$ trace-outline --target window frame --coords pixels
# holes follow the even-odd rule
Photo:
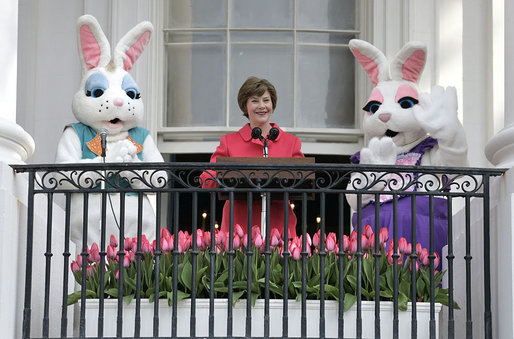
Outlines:
[[[227,78],[227,105],[225,115],[226,121],[224,126],[209,126],[169,127],[165,125],[166,105],[166,86],[167,68],[165,46],[164,12],[165,2],[161,1],[152,2],[150,13],[155,27],[153,43],[151,47],[152,59],[149,64],[149,86],[152,90],[147,99],[147,126],[153,131],[153,135],[161,152],[172,154],[197,153],[212,153],[218,144],[221,136],[239,130],[241,126],[228,127],[230,106],[229,99],[230,78]],[[360,104],[366,100],[366,95],[371,91],[371,86],[360,69],[356,65],[355,70],[355,91],[354,128],[312,128],[280,127],[285,131],[301,138],[302,142],[302,152],[308,154],[327,154],[350,155],[361,149],[364,144],[364,137],[361,127],[362,113]],[[371,0],[356,1],[356,24],[357,30],[348,30],[286,29],[287,31],[300,32],[321,32],[325,33],[336,32],[353,33],[360,39],[370,40],[369,36],[371,32],[373,7]],[[227,31],[244,31],[249,29],[241,28],[222,28]],[[281,31],[285,29],[265,29],[259,28],[254,31]],[[293,109],[296,104],[296,90],[293,90]],[[296,53],[296,38],[292,40],[294,45],[294,53]],[[229,38],[227,42],[227,50],[231,50]],[[231,75],[230,70],[227,66],[227,76]],[[182,27],[174,31],[185,31]],[[194,32],[194,28],[185,30]]]

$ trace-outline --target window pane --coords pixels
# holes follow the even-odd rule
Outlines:
[[[324,29],[351,30],[355,29],[355,0],[318,0],[314,1],[310,0],[297,0],[297,5],[296,9],[297,17],[297,29]]]
[[[328,127],[333,128],[355,128],[354,107],[354,58],[347,47],[323,47],[299,46],[297,50],[297,76],[296,83],[297,87],[296,106],[297,127],[314,128]]]
[[[356,35],[352,33],[334,33],[326,34],[328,33],[310,32],[298,32],[297,35],[297,40],[298,44],[336,44],[340,45],[342,44],[347,45],[351,39],[356,38]]]
[[[238,28],[292,28],[293,24],[293,0],[258,0],[237,0],[231,2],[231,27]]]
[[[168,71],[167,110],[167,126],[172,127],[195,126],[224,126],[226,122],[226,48],[224,43],[220,44],[200,45],[171,45],[167,46],[168,58]]]
[[[207,27],[216,28],[225,27],[227,22],[227,0],[174,0],[168,2],[168,28],[203,28]]]
[[[293,127],[293,88],[292,84],[293,74],[293,45],[244,45],[240,44],[232,46],[231,50],[230,81],[230,117],[229,121],[231,126],[241,126],[247,123],[248,119],[244,117],[237,103],[237,96],[239,89],[245,80],[250,76],[254,76],[267,79],[275,86],[277,93],[277,106],[275,111],[272,116],[271,121],[276,123],[282,127]]]

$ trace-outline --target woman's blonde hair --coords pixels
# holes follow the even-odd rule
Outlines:
[[[244,82],[239,91],[237,100],[240,108],[242,111],[244,116],[248,118],[248,113],[246,107],[247,102],[251,97],[256,96],[262,96],[267,90],[270,96],[272,103],[273,110],[275,109],[277,100],[277,96],[275,87],[266,79],[261,79],[254,76],[250,77]]]

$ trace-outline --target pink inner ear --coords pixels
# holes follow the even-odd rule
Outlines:
[[[395,102],[396,102],[400,101],[398,100],[404,97],[411,97],[415,99],[418,99],[418,93],[416,89],[415,90],[412,86],[406,85],[402,85],[398,88],[395,100]]]
[[[123,66],[124,70],[128,72],[133,66],[136,61],[142,53],[148,42],[150,38],[151,32],[147,31],[142,34],[132,46],[127,50],[126,55]]]
[[[416,83],[423,69],[425,63],[426,55],[425,51],[421,50],[417,50],[412,53],[402,66],[402,72],[404,80],[411,81]]]
[[[359,63],[360,63],[375,87],[377,85],[378,81],[378,67],[375,61],[360,52],[356,50],[351,50],[354,55]]]
[[[90,70],[98,66],[100,60],[101,52],[99,44],[92,31],[90,27],[86,25],[82,25],[80,28],[80,42],[83,56],[85,64],[88,70]]]
[[[377,101],[381,103],[385,102],[384,101],[383,95],[382,95],[381,91],[376,88],[375,87],[372,91],[368,100],[368,102],[373,101]]]

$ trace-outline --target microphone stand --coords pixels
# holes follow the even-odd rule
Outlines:
[[[279,132],[278,128],[272,127],[267,138],[262,137],[262,131],[259,127],[255,127],[252,131],[252,139],[258,139],[263,141],[263,157],[268,159],[268,140],[276,140],[278,136]],[[264,239],[266,234],[267,224],[266,225],[267,217],[267,193],[261,193],[261,199],[262,203],[261,208],[261,234]]]
[[[261,202],[262,200],[261,209],[261,234],[264,240],[264,237],[265,239],[267,224],[266,225],[267,218],[267,198],[266,193],[261,193]],[[263,138],[263,156],[264,158],[268,158],[268,140],[265,138]]]
[[[101,128],[99,133],[101,137],[101,151],[102,163],[105,164],[106,150],[106,143],[107,131],[105,128]],[[102,168],[102,173],[103,179],[100,184],[101,190],[104,191],[106,186],[106,180],[107,180],[106,176],[106,172],[105,167],[103,170]],[[100,226],[99,224],[100,230],[102,227],[102,218],[100,218]]]

